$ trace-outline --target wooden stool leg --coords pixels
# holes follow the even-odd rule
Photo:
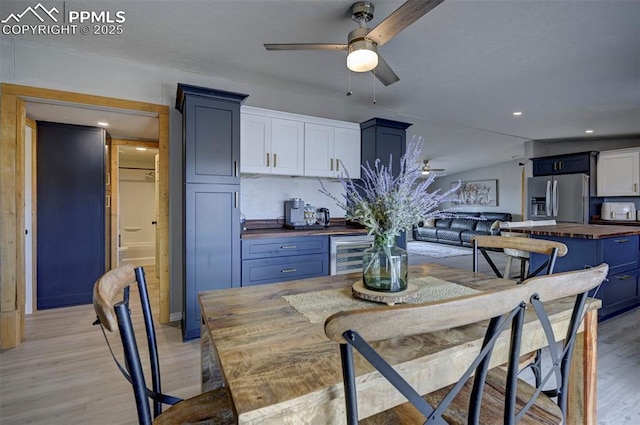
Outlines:
[[[510,270],[513,257],[511,255],[507,255],[507,260],[504,273],[503,275],[505,279],[509,279]]]

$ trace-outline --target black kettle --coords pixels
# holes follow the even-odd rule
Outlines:
[[[318,208],[317,211],[317,223],[325,227],[331,226],[330,225],[330,213],[328,208]]]

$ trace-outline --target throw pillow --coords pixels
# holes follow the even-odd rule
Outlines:
[[[426,227],[435,227],[435,218],[431,217],[423,220],[423,226]]]

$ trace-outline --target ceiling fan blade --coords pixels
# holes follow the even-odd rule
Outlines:
[[[389,86],[389,85],[399,81],[399,78],[382,57],[383,56],[378,55],[378,65],[371,71],[385,86]]]
[[[332,44],[310,43],[289,43],[285,44],[264,44],[265,49],[270,51],[281,50],[347,50],[348,45],[344,44]]]
[[[445,0],[408,0],[384,20],[374,28],[366,35],[366,39],[373,41],[380,47],[390,40],[400,32],[409,26]]]

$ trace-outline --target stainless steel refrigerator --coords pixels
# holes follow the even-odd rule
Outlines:
[[[559,222],[588,223],[589,219],[589,176],[585,174],[570,174],[566,175],[532,177],[528,179],[529,220],[545,220],[554,219]]]

